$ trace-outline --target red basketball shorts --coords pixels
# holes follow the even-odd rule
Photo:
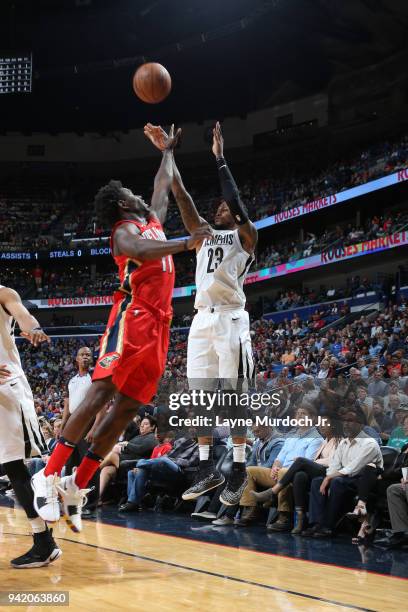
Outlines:
[[[123,394],[145,404],[150,402],[157,391],[158,384],[165,368],[169,341],[169,335],[170,317],[161,311],[146,304],[136,303],[130,295],[120,293],[111,310],[107,326],[100,344],[100,351],[92,379],[97,380],[112,376],[112,380],[118,390]]]

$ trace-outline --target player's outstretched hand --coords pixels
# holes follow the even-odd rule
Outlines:
[[[168,135],[161,126],[155,126],[149,123],[144,126],[144,133],[158,149],[162,151],[166,150],[173,149],[178,145],[181,135],[181,128],[178,128],[175,133],[174,124],[172,124]]]
[[[7,380],[11,374],[6,364],[2,364],[1,366],[0,364],[0,385],[7,381]]]
[[[214,155],[218,158],[223,157],[224,141],[221,129],[220,123],[218,121],[213,131],[213,140],[212,151]]]
[[[187,244],[188,249],[192,250],[200,247],[204,240],[208,238],[212,238],[213,234],[211,227],[208,225],[202,226],[195,230],[188,239]]]
[[[41,343],[46,342],[50,343],[51,341],[50,337],[44,333],[43,329],[36,329],[28,332],[21,332],[20,335],[29,341],[33,346],[37,347]]]

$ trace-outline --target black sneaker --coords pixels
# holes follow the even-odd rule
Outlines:
[[[220,500],[222,504],[229,506],[233,506],[239,504],[240,499],[247,484],[248,479],[245,469],[235,469],[233,468],[228,479],[227,484],[225,488],[220,495]]]
[[[26,568],[33,568],[45,566],[59,558],[63,553],[56,543],[52,536],[52,530],[48,530],[45,532],[33,534],[34,544],[32,548],[26,553],[10,561],[11,565],[15,568],[21,569]]]
[[[200,467],[198,472],[191,487],[182,494],[182,499],[186,501],[195,499],[209,491],[217,487],[225,482],[225,477],[216,470],[214,464],[207,467]]]
[[[122,513],[137,512],[141,511],[142,509],[140,505],[136,503],[128,502],[126,502],[120,506],[118,511]]]

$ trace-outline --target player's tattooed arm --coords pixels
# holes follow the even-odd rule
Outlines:
[[[154,190],[151,202],[151,211],[158,217],[159,221],[163,224],[166,218],[169,200],[169,194],[173,178],[172,150],[177,144],[182,130],[177,130],[176,135],[174,132],[174,123],[171,127],[169,135],[165,134],[166,138],[162,138],[159,147],[155,139],[155,127],[148,123],[144,129],[145,135],[152,141],[154,145],[162,151],[162,161],[154,181]]]
[[[159,259],[167,255],[173,255],[184,251],[198,249],[204,240],[212,235],[210,227],[202,227],[195,230],[191,236],[183,240],[161,241],[141,238],[138,230],[134,224],[126,223],[118,227],[114,234],[114,251],[115,255],[124,255],[140,263],[144,261]]]
[[[43,342],[50,342],[50,338],[45,334],[36,318],[32,316],[23,304],[19,295],[15,290],[6,287],[0,290],[0,303],[9,314],[16,320],[21,331],[20,335],[25,338],[35,346]]]
[[[185,187],[173,156],[173,180],[171,188],[182,218],[183,223],[186,229],[190,234],[200,227],[209,226],[208,222],[203,218],[199,214],[192,198]]]
[[[218,121],[213,131],[213,142],[212,151],[216,158],[222,194],[224,200],[228,206],[235,222],[239,227],[238,232],[243,248],[247,251],[251,253],[255,250],[257,239],[257,231],[253,223],[249,220],[247,210],[241,199],[237,185],[227,164],[224,157],[224,141],[220,124]]]
[[[208,225],[207,221],[200,216],[190,195],[187,191],[183,183],[181,176],[174,159],[173,154],[173,178],[171,188],[182,217],[183,223],[186,229],[190,234],[200,227]],[[147,124],[144,129],[145,134],[160,151],[165,151],[171,138],[173,127],[168,136],[161,126],[154,126],[151,124]],[[181,134],[181,129],[178,129],[175,137],[176,141],[171,148],[172,152],[177,145]]]

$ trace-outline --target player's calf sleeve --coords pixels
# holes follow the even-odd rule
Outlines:
[[[75,482],[77,486],[81,489],[86,488],[87,485],[99,468],[103,460],[104,459],[91,451],[88,451],[77,469],[75,476]]]
[[[68,459],[71,455],[76,445],[66,440],[62,437],[60,437],[50,457],[44,470],[44,475],[47,476],[52,475],[56,473],[60,476],[61,471]]]
[[[37,513],[34,508],[33,502],[34,494],[31,485],[31,477],[23,460],[22,459],[2,464],[13,488],[17,499],[23,508],[29,520],[34,522],[34,527],[40,531],[44,531],[46,527],[45,523],[39,518]]]
[[[244,443],[233,443],[233,460],[234,464],[238,463],[241,464],[245,464],[246,458],[246,444]]]
[[[213,449],[212,445],[206,444],[199,444],[199,455],[200,465],[204,466],[213,463]]]

